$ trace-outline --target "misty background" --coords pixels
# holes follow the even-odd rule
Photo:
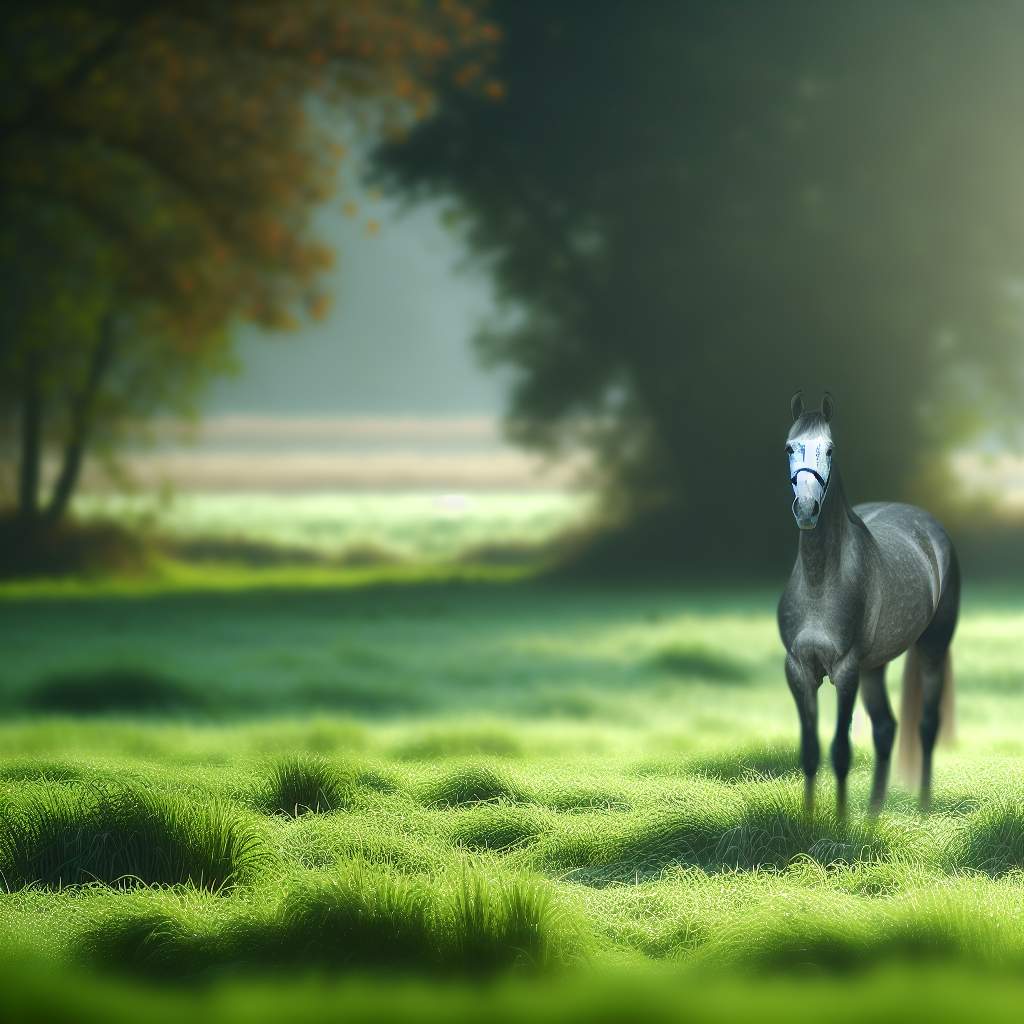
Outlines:
[[[521,4],[496,0],[483,17],[429,6],[401,32],[363,10],[362,77],[348,78],[351,37],[339,29],[335,59],[318,47],[316,19],[269,26],[260,47],[300,46],[278,93],[237,87],[252,72],[230,34],[263,30],[239,16],[206,38],[163,14],[140,47],[167,69],[144,83],[127,55],[96,78],[112,39],[132,39],[131,19],[100,5],[93,28],[116,26],[95,50],[32,20],[12,21],[5,254],[12,297],[4,318],[4,487],[21,532],[59,523],[90,494],[303,493],[386,491],[579,493],[604,525],[592,548],[593,564],[697,570],[784,565],[793,543],[780,447],[792,392],[835,394],[840,467],[853,500],[900,499],[925,503],[987,554],[977,565],[1019,562],[1021,333],[1024,328],[1024,216],[1021,204],[1024,9],[1015,4],[904,3],[821,9],[802,3]],[[15,44],[31,38],[54,59],[33,69]],[[85,90],[61,92],[60,69],[76,59]],[[211,124],[193,117],[213,94],[225,99]],[[35,74],[48,90],[17,108]]]

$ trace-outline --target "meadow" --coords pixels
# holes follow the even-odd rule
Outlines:
[[[775,588],[606,587],[538,578],[435,571],[410,579],[298,568],[287,574],[215,571],[163,580],[9,584],[0,589],[0,796],[1,982],[10,1019],[101,1018],[315,1019],[333,1010],[364,1019],[477,1019],[482,999],[495,1019],[613,1019],[626,1013],[664,1020],[761,1019],[860,1018],[910,1010],[943,1020],[976,1013],[1017,1019],[1024,995],[1024,706],[1019,667],[1024,601],[1008,589],[970,587],[956,646],[958,745],[938,752],[934,813],[922,817],[912,794],[897,786],[877,823],[864,818],[871,759],[869,726],[858,711],[849,820],[832,815],[827,770],[813,821],[801,813],[795,722],[774,624]],[[827,742],[834,700],[825,685],[821,730]]]
[[[446,493],[366,490],[343,493],[204,492],[113,494],[92,493],[78,496],[74,510],[81,522],[115,520],[164,539],[189,557],[258,554],[291,562],[305,554],[306,561],[331,559],[345,562],[413,560],[417,563],[477,559],[489,555],[492,561],[535,553],[537,546],[585,522],[595,506],[592,495],[558,491],[519,492],[485,491]]]

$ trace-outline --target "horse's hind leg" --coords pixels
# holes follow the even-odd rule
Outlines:
[[[875,754],[875,761],[869,808],[869,814],[876,815],[881,811],[886,795],[892,750],[895,736],[896,722],[889,701],[885,685],[885,665],[879,668],[861,672],[860,679],[862,701],[871,720]]]
[[[938,655],[928,653],[918,642],[918,652],[921,676],[922,695],[921,718],[919,724],[921,744],[921,776],[920,803],[922,810],[929,811],[931,803],[932,761],[934,747],[940,724],[940,709],[944,680],[945,651]]]
[[[922,702],[919,729],[922,748],[920,802],[922,810],[930,810],[931,798],[932,760],[933,749],[940,727],[940,710],[945,682],[947,656],[958,617],[960,583],[958,567],[954,557],[938,607],[932,621],[916,643],[921,675]]]

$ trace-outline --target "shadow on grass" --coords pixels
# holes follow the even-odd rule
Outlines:
[[[515,757],[523,755],[523,746],[517,736],[496,726],[460,727],[444,729],[431,729],[417,734],[399,744],[393,751],[393,756],[406,760],[432,760],[470,755],[484,756]]]
[[[336,682],[316,682],[303,684],[286,693],[286,706],[337,712],[346,712],[371,716],[422,711],[430,706],[430,701],[422,695],[406,687],[383,684],[377,681],[371,685],[340,681]]]
[[[737,684],[747,682],[751,673],[746,665],[721,653],[700,645],[673,645],[658,651],[650,661],[651,667],[659,671],[682,677],[714,682],[721,684]]]
[[[22,705],[34,712],[68,713],[81,715],[110,713],[151,714],[186,713],[206,710],[207,702],[193,687],[148,669],[128,667],[90,670],[53,675],[36,683],[24,696]]]
[[[9,782],[22,783],[46,781],[53,782],[71,782],[85,777],[86,773],[80,765],[71,761],[48,759],[25,758],[6,762],[0,765],[0,779]]]
[[[951,869],[971,869],[996,877],[1015,871],[1024,870],[1024,802],[1006,799],[985,806],[964,820],[957,837],[947,853],[947,861]]]
[[[906,966],[938,961],[964,962],[965,953],[963,937],[950,928],[937,927],[934,921],[918,921],[908,918],[878,929],[875,934],[863,934],[842,922],[818,922],[799,931],[784,931],[768,925],[762,934],[751,941],[750,948],[742,959],[746,967],[772,972],[778,971],[850,974],[895,964]]]
[[[91,965],[161,980],[181,982],[234,970],[354,969],[463,975],[484,975],[512,967],[544,968],[565,954],[548,889],[532,879],[507,878],[499,881],[467,872],[461,879],[427,885],[352,861],[340,872],[301,883],[272,912],[241,912],[223,924],[203,930],[163,910],[103,918],[83,934],[79,951]]]
[[[566,832],[540,843],[533,862],[547,872],[593,886],[651,880],[672,866],[696,866],[708,871],[783,869],[802,856],[824,865],[882,860],[891,855],[892,840],[884,824],[852,819],[842,821],[823,809],[810,819],[805,816],[796,795],[778,788],[759,793],[743,806],[697,807],[646,819],[631,817],[614,822],[586,816]]]
[[[733,751],[694,756],[686,762],[685,769],[688,773],[728,782],[745,781],[755,777],[773,779],[797,774],[799,770],[797,750],[792,743],[784,744],[762,744]]]
[[[187,884],[211,891],[223,891],[258,874],[271,860],[263,838],[234,808],[218,803],[195,804],[168,793],[157,793],[138,787],[118,787],[95,784],[85,787],[41,785],[15,800],[0,819],[0,869],[9,890],[38,885],[53,889],[96,881],[117,887]]]

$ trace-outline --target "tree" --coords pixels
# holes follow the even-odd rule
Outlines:
[[[791,393],[835,393],[840,457],[849,492],[858,499],[917,497],[949,446],[994,421],[999,402],[1019,398],[1024,211],[1018,196],[1024,158],[1020,116],[1024,71],[1015,42],[1024,28],[1024,7],[1009,5],[778,2],[520,3],[504,0],[492,12],[505,37],[496,73],[508,91],[498,110],[449,90],[439,116],[378,156],[381,179],[396,190],[456,197],[474,250],[489,261],[512,316],[482,332],[478,345],[485,361],[514,369],[509,428],[525,444],[551,449],[581,440],[595,450],[618,506],[634,517],[657,506],[659,527],[646,517],[653,550],[673,541],[689,563],[748,565],[787,556],[788,502],[782,451]]]
[[[365,130],[396,132],[431,113],[435,83],[453,75],[471,89],[483,88],[494,34],[475,0],[240,0],[215,4],[160,0],[38,1],[9,7],[0,38],[0,269],[9,288],[0,323],[0,403],[19,425],[18,513],[23,524],[55,523],[66,513],[86,451],[112,445],[126,428],[160,409],[187,410],[201,382],[230,359],[230,325],[239,316],[278,328],[325,309],[315,281],[333,254],[309,232],[310,212],[332,194],[343,155],[338,109],[360,119]],[[48,445],[61,448],[60,467],[49,500],[40,498],[42,453]]]

